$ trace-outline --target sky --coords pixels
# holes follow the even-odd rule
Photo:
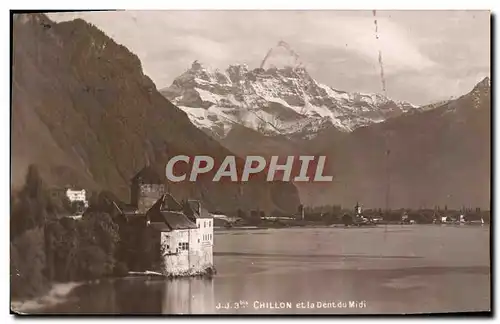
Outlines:
[[[280,40],[289,44],[311,76],[319,82],[343,91],[368,93],[382,93],[393,99],[407,101],[417,105],[421,105],[454,98],[469,92],[477,82],[490,75],[490,11],[377,11],[375,18],[372,11],[216,11],[201,10],[196,11],[122,11],[112,12],[54,13],[49,15],[52,20],[59,21],[81,18],[97,26],[118,43],[125,45],[141,59],[144,71],[155,83],[158,89],[168,86],[196,60],[209,67],[225,69],[231,64],[246,64],[251,68],[259,67],[268,50],[276,46]],[[384,72],[381,77],[381,65]]]

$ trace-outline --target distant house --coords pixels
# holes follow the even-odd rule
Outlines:
[[[213,269],[213,218],[202,206],[201,202],[190,200],[183,204],[177,202],[171,194],[167,193],[161,179],[151,167],[145,167],[132,179],[131,196],[131,203],[127,205],[114,204],[117,210],[127,221],[139,230],[144,227],[153,231],[160,247],[159,253],[161,253],[162,269],[163,274],[170,276],[184,276],[202,274]]]
[[[67,188],[66,191],[66,196],[72,203],[75,202],[80,202],[86,207],[88,207],[88,201],[86,195],[86,190],[84,189],[80,189],[82,190]]]
[[[65,198],[69,201],[74,209],[73,211],[74,215],[66,216],[76,219],[80,219],[85,210],[89,206],[87,198],[85,189],[76,189],[73,187],[68,186],[64,188],[53,188],[49,189],[50,194],[52,199],[60,201]]]

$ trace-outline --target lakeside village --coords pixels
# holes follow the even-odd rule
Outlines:
[[[131,185],[131,198],[129,204],[116,201],[110,201],[107,211],[119,226],[120,235],[136,246],[128,251],[128,275],[166,276],[172,277],[179,276],[213,275],[215,271],[213,259],[214,230],[225,229],[274,228],[305,226],[337,226],[341,227],[372,226],[383,224],[432,224],[483,225],[489,222],[489,212],[479,209],[463,208],[459,210],[449,210],[446,206],[442,208],[411,210],[391,210],[371,209],[365,210],[358,204],[352,209],[345,210],[339,205],[313,208],[300,206],[294,215],[266,215],[261,211],[255,210],[246,215],[241,209],[234,215],[226,215],[219,212],[206,210],[200,201],[190,200],[179,202],[170,194],[166,192],[164,183],[152,168],[145,167],[132,178]],[[83,219],[90,209],[85,189],[66,188],[52,191],[52,195],[65,195],[74,207],[75,215],[64,216],[76,220]],[[147,269],[155,263],[155,270]]]
[[[285,215],[274,212],[268,215],[258,209],[247,213],[238,209],[233,215],[206,209],[200,201],[188,200],[179,202],[167,191],[163,180],[149,167],[144,168],[131,179],[131,196],[129,204],[122,202],[110,192],[104,191],[87,195],[87,190],[74,188],[52,189],[46,187],[35,165],[29,165],[25,184],[11,192],[10,247],[10,262],[11,300],[22,303],[33,298],[43,298],[57,283],[80,282],[131,276],[159,277],[194,276],[212,277],[215,273],[213,258],[214,231],[232,229],[302,227],[339,227],[347,229],[384,224],[409,224],[436,224],[431,226],[489,225],[491,212],[468,208],[457,210],[437,207],[433,209],[401,210],[363,209],[358,203],[355,208],[344,209],[340,206],[307,207],[299,206],[297,212],[291,215]]]

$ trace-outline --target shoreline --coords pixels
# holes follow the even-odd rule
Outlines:
[[[50,290],[45,294],[39,297],[35,297],[30,299],[20,300],[11,300],[10,305],[11,312],[15,313],[19,315],[28,315],[30,312],[49,307],[65,302],[67,300],[67,296],[76,288],[84,284],[84,282],[69,282],[67,283],[57,283],[53,284]]]
[[[482,224],[478,224],[474,223],[470,224],[464,223],[465,224],[444,223],[440,224],[426,223],[409,224],[391,223],[378,223],[376,224],[365,225],[359,226],[351,225],[347,227],[343,224],[314,224],[294,225],[272,226],[260,225],[262,226],[245,226],[223,227],[222,226],[214,227],[214,231],[248,230],[273,229],[301,228],[359,228],[366,228],[368,227],[373,228],[389,226],[401,226],[405,227],[412,226],[443,226],[447,227],[476,226],[484,226],[488,227],[491,225],[488,223]]]

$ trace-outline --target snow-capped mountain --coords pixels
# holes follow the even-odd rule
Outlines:
[[[365,94],[340,91],[319,83],[311,77],[303,66],[278,68],[274,67],[249,69],[246,65],[231,65],[224,71],[211,69],[195,61],[189,69],[174,80],[171,86],[160,92],[173,103],[187,113],[193,124],[217,137],[224,137],[235,123],[260,131],[266,134],[291,134],[300,131],[305,137],[312,136],[323,127],[333,127],[348,132],[362,126],[380,122],[418,107],[409,103],[392,100],[380,94]]]

